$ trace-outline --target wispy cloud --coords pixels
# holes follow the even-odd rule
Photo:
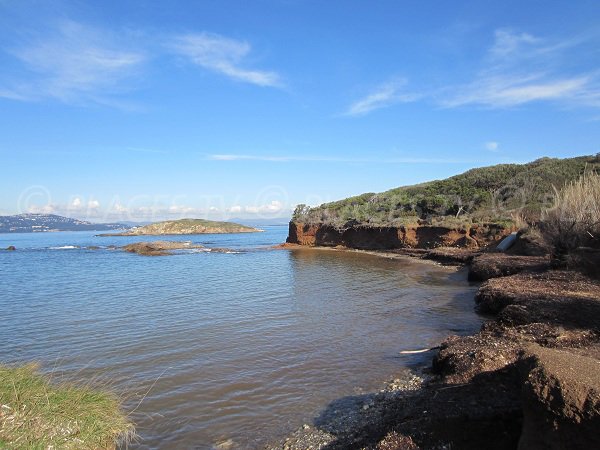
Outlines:
[[[574,60],[570,55],[583,52],[585,46],[593,47],[599,37],[595,34],[582,35],[564,39],[554,39],[535,36],[529,33],[510,29],[499,29],[494,32],[493,41],[478,64],[479,68],[471,77],[442,85],[423,85],[417,89],[418,94],[406,90],[407,82],[404,78],[393,80],[379,86],[363,98],[355,102],[344,112],[343,116],[363,116],[376,110],[396,104],[424,100],[445,108],[455,108],[465,106],[476,106],[497,109],[514,107],[534,102],[553,102],[562,106],[600,108],[600,68]]]
[[[600,84],[597,70],[583,71],[569,71],[568,54],[570,49],[583,43],[585,39],[574,39],[554,42],[524,33],[506,29],[495,31],[495,39],[483,62],[483,66],[472,81],[463,85],[448,87],[442,90],[439,96],[442,106],[451,108],[466,105],[479,105],[492,108],[501,108],[512,107],[536,101],[552,101],[581,106],[600,106]]]
[[[458,94],[444,101],[443,105],[447,107],[454,107],[471,104],[477,104],[495,108],[509,107],[516,106],[535,101],[552,100],[572,101],[580,103],[585,101],[586,92],[593,90],[592,84],[592,77],[588,75],[579,77],[565,78],[552,78],[545,74],[541,73],[524,76],[513,75],[509,74],[485,77],[461,89],[457,89]],[[589,101],[594,97],[588,97]]]
[[[523,47],[531,46],[540,43],[540,39],[535,37],[530,34],[522,32],[518,32],[508,29],[500,29],[495,31],[495,38],[494,43],[489,52],[489,56],[495,59],[499,59],[514,55],[516,52],[521,51]]]
[[[183,35],[172,39],[167,46],[172,50],[187,58],[195,64],[212,71],[226,76],[232,79],[261,86],[278,87],[284,86],[281,77],[276,72],[243,68],[242,65],[252,49],[248,42],[233,39],[216,34],[203,32]]]
[[[355,158],[333,157],[309,156],[298,157],[294,156],[258,155],[232,154],[215,154],[213,155],[207,155],[207,159],[215,161],[252,161],[275,162],[313,162],[336,163],[371,163],[378,164],[382,163],[395,164],[449,164],[454,163],[461,164],[478,162],[473,160],[468,160],[441,158],[406,158],[402,157],[392,158]]]
[[[20,81],[21,75],[4,75],[0,89],[0,97],[21,100],[38,100],[46,98],[53,98],[66,103],[94,103],[118,106],[124,105],[113,97],[127,89],[122,82],[134,75],[146,59],[143,52],[123,49],[123,42],[115,42],[111,34],[102,30],[88,27],[73,21],[63,21],[48,35],[38,35],[19,47],[7,50],[19,61],[27,76],[26,81]]]
[[[419,97],[417,94],[405,92],[403,89],[407,83],[405,79],[390,81],[380,85],[365,97],[355,102],[345,111],[344,115],[349,116],[362,116],[378,109],[384,108],[399,103],[406,103],[416,101]]]
[[[484,145],[485,149],[492,152],[497,152],[499,149],[500,144],[498,142],[494,141],[487,141],[489,142],[485,142]]]

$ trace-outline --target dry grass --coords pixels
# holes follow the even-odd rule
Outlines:
[[[544,212],[542,219],[542,227],[545,234],[554,248],[557,257],[562,258],[571,253],[579,247],[600,247],[600,174],[588,171],[577,180],[568,184],[560,191],[556,190],[554,204],[552,208]]]
[[[95,389],[89,386],[78,386],[66,383],[54,384],[48,378],[38,373],[36,364],[15,367],[0,365],[0,448],[21,449],[106,449],[115,448],[116,443],[128,443],[134,437],[134,427],[126,415],[121,412],[121,400],[114,394]]]
[[[514,223],[514,225],[517,229],[522,230],[529,228],[529,224],[527,220],[524,215],[520,212],[513,212],[515,213],[511,213],[511,218]]]

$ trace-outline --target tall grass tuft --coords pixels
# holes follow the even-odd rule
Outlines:
[[[582,247],[600,248],[600,174],[587,170],[580,178],[566,185],[560,191],[555,189],[554,206],[544,212],[542,218],[542,228],[550,243],[553,247],[556,259],[563,262],[568,262],[568,257]]]
[[[134,428],[128,417],[121,411],[121,401],[116,395],[87,386],[79,386],[68,383],[51,383],[49,378],[38,373],[36,365],[31,364],[22,366],[0,366],[0,448],[23,449],[110,449],[119,444],[126,444],[134,437]]]

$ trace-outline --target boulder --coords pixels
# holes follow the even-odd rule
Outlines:
[[[532,344],[525,350],[519,365],[523,380],[522,394],[524,419],[522,432],[518,448],[524,450],[548,449],[553,450],[566,450],[600,448],[600,362],[597,358],[579,355],[569,351],[545,348]]]

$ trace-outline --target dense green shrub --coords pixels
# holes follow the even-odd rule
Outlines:
[[[325,223],[340,227],[357,223],[368,225],[387,225],[413,222],[417,220],[446,219],[461,217],[465,220],[478,221],[510,221],[516,212],[531,222],[538,221],[543,211],[553,205],[554,187],[563,185],[580,177],[585,170],[594,171],[600,169],[600,159],[597,155],[565,159],[542,158],[527,164],[506,164],[474,169],[446,179],[392,189],[378,194],[368,193],[312,208],[301,205],[295,211],[293,220],[309,223]]]

